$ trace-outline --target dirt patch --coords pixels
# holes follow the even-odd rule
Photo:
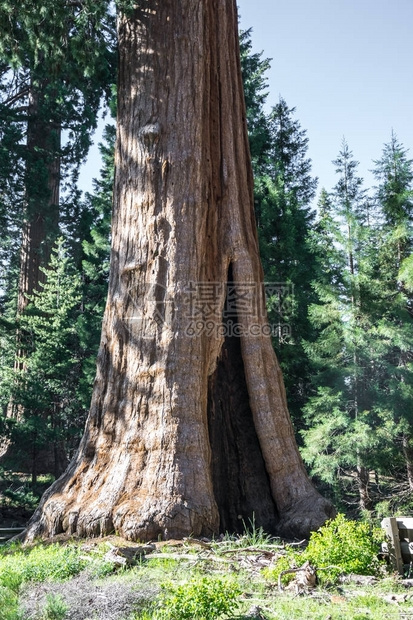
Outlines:
[[[27,585],[22,592],[21,597],[25,620],[34,620],[39,617],[46,604],[48,595],[60,596],[68,606],[66,620],[125,620],[129,614],[139,610],[156,597],[159,592],[159,587],[154,584],[143,583],[138,580],[119,577],[104,580],[95,579],[87,569],[69,581],[61,583],[47,583]]]

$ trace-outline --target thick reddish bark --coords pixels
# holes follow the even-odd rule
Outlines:
[[[256,524],[286,535],[305,536],[334,513],[331,505],[316,492],[306,474],[297,449],[288,412],[281,373],[268,335],[262,333],[267,320],[262,311],[261,270],[253,208],[252,181],[239,60],[236,6],[234,0],[153,0],[141,3],[132,16],[121,18],[119,25],[119,98],[110,283],[90,417],[77,455],[66,472],[45,495],[26,532],[26,539],[65,532],[86,535],[106,534],[114,530],[130,539],[215,534],[226,529],[239,529],[241,519],[256,517]],[[212,328],[189,334],[188,291],[192,282],[215,288]],[[235,316],[242,336],[226,336],[214,326],[222,326],[228,278],[237,295],[255,286],[255,310]]]

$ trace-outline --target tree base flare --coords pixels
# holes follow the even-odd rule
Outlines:
[[[186,537],[213,537],[223,533],[217,521],[216,513],[207,506],[200,507],[192,506],[182,498],[170,499],[163,508],[158,500],[148,501],[144,504],[137,502],[127,501],[109,510],[100,504],[90,505],[86,509],[66,502],[56,487],[61,486],[62,476],[46,493],[24,532],[18,538],[27,543],[37,539],[52,538],[61,534],[69,536],[88,537],[92,538],[117,534],[130,541],[145,541],[179,539]],[[263,524],[252,515],[255,526],[287,539],[302,538],[308,539],[312,531],[319,529],[327,520],[334,518],[336,511],[330,502],[314,491],[314,494],[307,496],[279,515],[279,520],[273,523],[270,532],[267,524]],[[243,521],[244,527],[248,527],[248,518]]]
[[[277,526],[277,535],[286,538],[290,538],[309,539],[311,532],[318,530],[326,521],[336,517],[336,511],[334,507],[331,503],[316,492],[315,493],[300,500],[280,515],[280,520]]]
[[[143,541],[177,539],[181,539],[188,536],[198,537],[203,536],[211,537],[218,533],[216,526],[207,510],[199,510],[190,507],[186,501],[170,501],[166,511],[155,504],[144,506],[131,502],[126,502],[110,511],[98,506],[90,508],[86,511],[74,506],[68,506],[61,500],[55,499],[52,488],[48,495],[51,499],[41,504],[33,516],[26,530],[18,538],[26,543],[32,542],[36,539],[43,539],[52,538],[61,534],[85,538],[101,537],[115,534],[131,541]]]
[[[118,112],[110,277],[95,383],[89,417],[78,453],[67,471],[42,500],[25,537],[52,536],[64,531],[83,536],[105,535],[114,531],[131,540],[208,535],[237,531],[253,517],[256,526],[300,537],[319,527],[332,513],[330,504],[319,496],[308,478],[296,444],[281,373],[269,333],[254,211],[253,186],[239,58],[236,1],[172,0],[150,11],[139,5],[133,14],[119,16],[119,57]]]

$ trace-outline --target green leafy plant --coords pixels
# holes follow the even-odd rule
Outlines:
[[[233,613],[238,607],[237,599],[241,592],[237,584],[229,580],[211,577],[192,578],[189,582],[179,585],[168,584],[163,586],[164,592],[161,603],[161,611],[159,617],[166,620],[215,620]]]
[[[318,572],[319,581],[335,581],[339,574],[347,574],[351,573],[367,575],[376,574],[385,565],[378,560],[378,554],[380,543],[384,538],[384,532],[379,528],[375,528],[365,522],[347,520],[343,514],[339,514],[334,520],[330,520],[316,532],[312,533],[307,547],[302,557],[303,561],[307,560],[318,569],[326,569]]]
[[[43,610],[41,620],[63,620],[67,615],[68,610],[68,606],[65,602],[61,596],[57,595],[49,594],[46,598],[46,604]]]
[[[0,586],[0,620],[23,620],[22,616],[19,610],[19,605],[18,598],[17,594],[10,589],[2,586]]]

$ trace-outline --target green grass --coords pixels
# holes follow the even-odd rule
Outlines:
[[[0,586],[0,620],[22,620],[22,617],[19,611],[19,598],[17,594],[12,590],[4,586]]]
[[[305,618],[312,620],[382,620],[386,619],[393,620],[399,619],[402,608],[384,601],[376,595],[361,595],[347,599],[343,597],[320,593],[318,596],[304,597],[294,597],[290,595],[284,595],[268,605],[268,611],[264,602],[263,607],[269,620],[301,620]],[[405,606],[406,613],[412,613],[411,607]]]
[[[28,550],[24,549],[11,550],[6,548],[0,552],[0,585],[13,591],[18,592],[22,584],[29,581],[62,580],[72,577],[80,572],[88,564],[87,560],[82,559],[78,548],[73,546],[61,546],[57,544],[46,545],[40,545]]]
[[[90,563],[84,556],[79,548],[73,544],[64,546],[57,544],[44,545],[40,544],[32,548],[23,548],[17,544],[9,544],[0,548],[0,620],[22,620],[19,608],[19,594],[22,586],[28,582],[61,581],[69,579],[80,573]],[[62,620],[67,613],[63,613],[64,606],[61,600],[50,597],[45,608],[43,616],[40,620]],[[103,559],[95,565],[104,564]]]
[[[104,542],[100,544],[39,544],[29,549],[16,545],[8,545],[0,549],[0,620],[24,620],[18,606],[23,584],[70,580],[87,567],[88,571],[82,582],[87,597],[89,580],[94,580],[101,588],[116,585],[120,592],[133,591],[133,596],[131,612],[122,620],[202,620],[247,619],[251,606],[259,606],[267,620],[292,620],[305,618],[309,620],[375,620],[403,618],[413,618],[413,600],[405,600],[408,593],[399,580],[389,576],[384,577],[381,567],[375,562],[376,534],[365,527],[346,521],[340,516],[338,521],[327,523],[306,549],[285,545],[278,539],[272,539],[252,523],[243,535],[225,537],[221,542],[213,541],[207,546],[197,546],[196,541],[173,547],[165,546],[157,550],[166,557],[152,558],[150,554],[129,568],[116,568],[103,557],[109,547]],[[278,592],[278,576],[281,570],[302,565],[310,554],[317,567],[331,563],[343,562],[342,573],[355,569],[376,573],[378,580],[374,585],[358,586],[351,582],[338,585],[320,584],[309,593],[299,596],[288,590]],[[35,620],[64,620],[69,614],[71,600],[62,600],[60,593],[67,597],[67,590],[61,590],[45,599]],[[263,558],[274,553],[272,563],[266,567],[259,562],[260,550],[264,551]],[[387,601],[389,593],[396,595],[397,604]],[[296,575],[285,576],[284,586]]]
[[[46,598],[46,604],[43,609],[42,614],[41,620],[63,620],[66,618],[69,607],[63,600],[61,596],[49,594]]]

